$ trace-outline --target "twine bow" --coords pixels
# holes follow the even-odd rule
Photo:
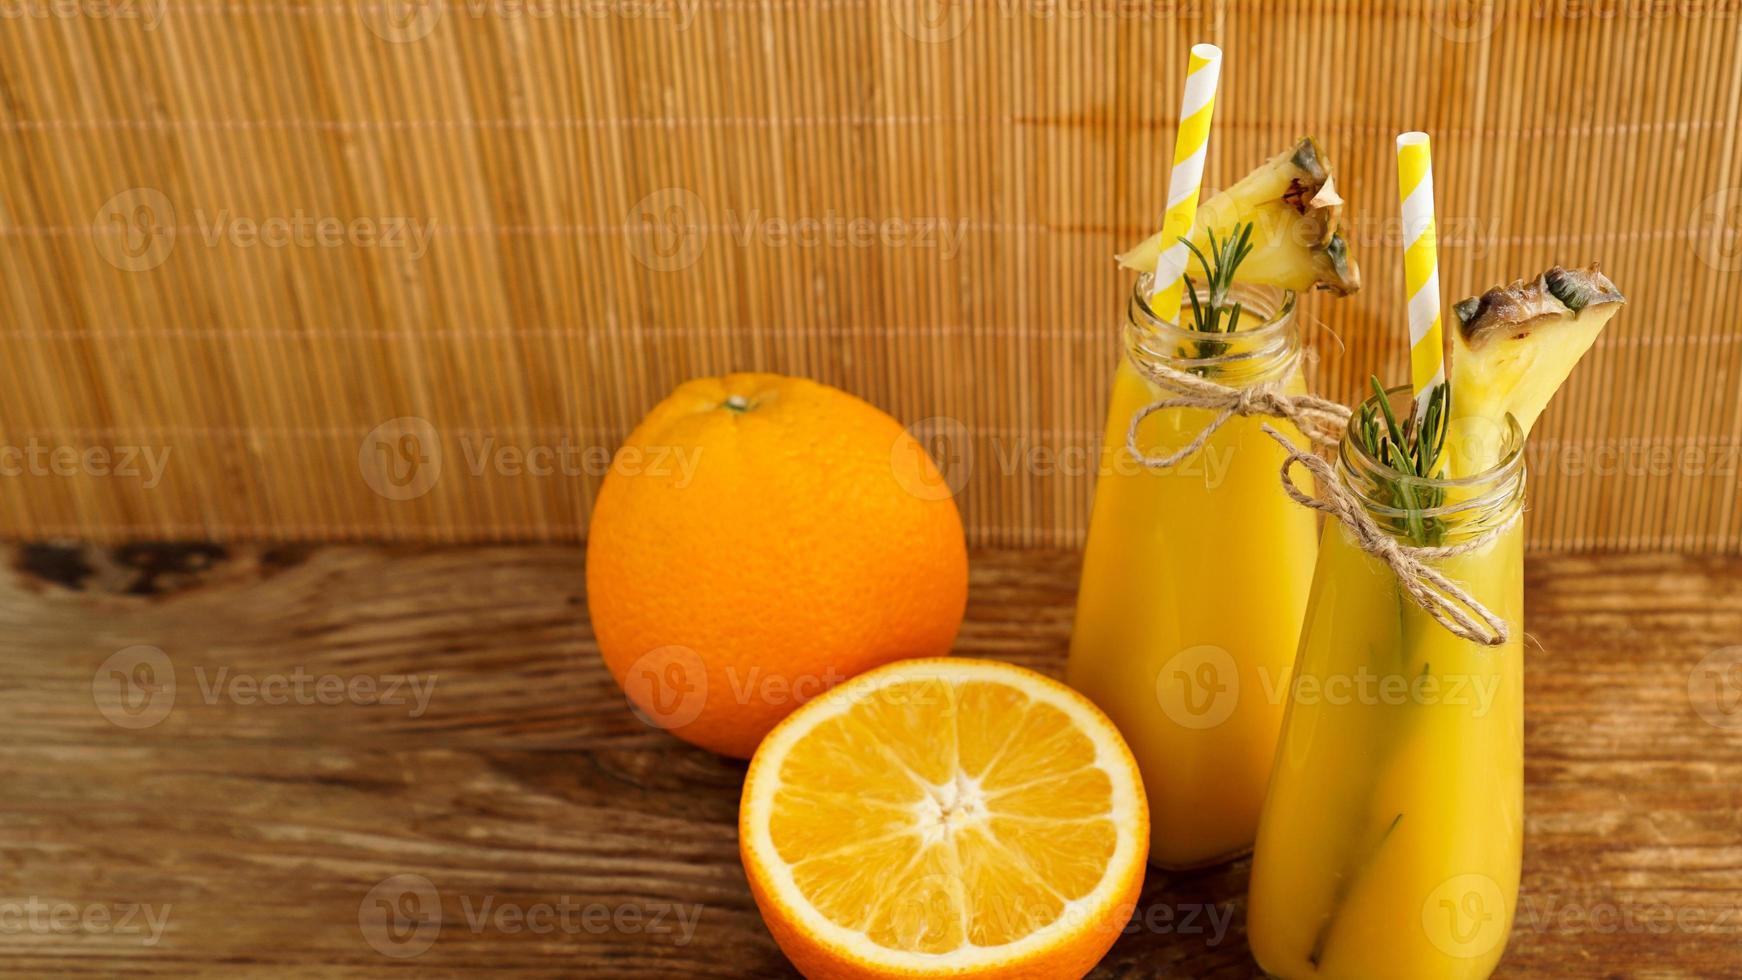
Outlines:
[[[1301,450],[1268,423],[1262,429],[1288,452],[1280,474],[1283,489],[1297,503],[1321,511],[1342,522],[1363,550],[1388,565],[1408,595],[1439,624],[1457,637],[1491,647],[1506,644],[1511,637],[1508,624],[1480,603],[1469,592],[1429,564],[1435,560],[1466,554],[1484,547],[1506,532],[1519,518],[1521,511],[1516,509],[1505,521],[1458,545],[1442,547],[1406,546],[1378,525],[1357,495],[1343,484],[1329,463],[1312,453]],[[1291,468],[1298,462],[1314,475],[1321,497],[1314,497],[1301,490],[1291,478]]]
[[[1350,419],[1349,409],[1335,402],[1308,394],[1288,394],[1277,380],[1246,387],[1232,387],[1158,363],[1143,363],[1134,358],[1133,365],[1154,384],[1176,394],[1151,403],[1133,415],[1127,434],[1127,449],[1144,466],[1157,469],[1171,468],[1202,448],[1209,438],[1234,416],[1264,415],[1288,420],[1315,443],[1335,446]],[[1137,434],[1140,422],[1158,411],[1184,407],[1220,411],[1188,445],[1164,456],[1151,456],[1138,447]]]

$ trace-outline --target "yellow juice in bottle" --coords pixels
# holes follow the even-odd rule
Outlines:
[[[1327,520],[1290,701],[1256,847],[1249,897],[1248,938],[1257,961],[1273,977],[1351,980],[1461,980],[1488,977],[1504,951],[1515,910],[1522,840],[1522,506],[1524,475],[1516,427],[1508,460],[1486,474],[1460,481],[1439,481],[1445,503],[1423,513],[1437,523],[1432,542],[1409,538],[1402,512],[1376,501],[1373,461],[1346,439],[1340,455],[1339,477],[1360,495],[1379,525],[1409,542],[1454,546],[1499,526],[1506,529],[1477,551],[1436,560],[1433,565],[1510,626],[1509,642],[1492,648],[1451,634],[1402,591],[1390,567],[1363,551],[1340,521]]]
[[[1273,382],[1292,393],[1304,392],[1290,293],[1236,286],[1232,299],[1261,314],[1235,334],[1204,335],[1155,321],[1141,301],[1141,282],[1127,328],[1127,351],[1115,374],[1066,678],[1105,711],[1123,733],[1141,769],[1151,811],[1151,862],[1170,869],[1201,866],[1239,855],[1254,842],[1316,556],[1315,516],[1286,498],[1277,480],[1284,453],[1260,428],[1267,421],[1303,446],[1306,442],[1286,420],[1235,416],[1210,436],[1203,447],[1165,471],[1146,468],[1127,449],[1127,430],[1135,413],[1170,394],[1141,375],[1134,363],[1148,357],[1233,387]],[[1220,413],[1182,407],[1159,410],[1142,421],[1136,442],[1146,454],[1160,456],[1189,444]]]

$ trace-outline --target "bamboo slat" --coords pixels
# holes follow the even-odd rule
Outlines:
[[[1309,299],[1320,390],[1350,398],[1372,370],[1401,382],[1407,374],[1391,138],[1416,127],[1434,135],[1443,288],[1449,301],[1552,265],[1600,261],[1631,299],[1532,437],[1532,543],[1538,547],[1742,551],[1742,291],[1741,5],[1733,0],[1538,0],[1534,3],[1204,0],[424,0],[112,0],[107,4],[18,4],[0,25],[0,537],[577,539],[609,453],[647,409],[686,376],[749,368],[807,375],[851,390],[916,426],[945,460],[976,544],[1068,547],[1083,536],[1127,277],[1110,257],[1159,221],[1186,48],[1207,39],[1227,52],[1205,185],[1223,186],[1301,134],[1317,135],[1336,163],[1366,287],[1350,300]]]

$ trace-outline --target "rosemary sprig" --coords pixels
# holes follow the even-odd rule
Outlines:
[[[1331,899],[1331,905],[1320,927],[1308,956],[1308,963],[1316,969],[1320,966],[1334,926],[1352,887],[1362,877],[1378,856],[1384,845],[1405,815],[1400,811],[1393,818],[1356,865],[1352,868],[1350,873],[1340,879]]]
[[[1207,232],[1209,256],[1185,237],[1179,239],[1191,252],[1202,269],[1205,283],[1206,301],[1200,301],[1195,283],[1189,272],[1185,277],[1184,289],[1191,305],[1193,321],[1189,328],[1202,333],[1234,333],[1237,329],[1244,309],[1241,303],[1227,304],[1227,297],[1233,283],[1235,271],[1255,247],[1251,241],[1253,223],[1242,223],[1236,225],[1227,239],[1219,241],[1213,231]],[[1197,358],[1211,358],[1223,354],[1229,345],[1225,342],[1204,340],[1198,342]]]
[[[1356,433],[1363,448],[1371,458],[1404,474],[1404,478],[1386,483],[1377,488],[1384,503],[1406,512],[1406,531],[1411,540],[1422,545],[1439,545],[1445,531],[1440,519],[1424,517],[1423,513],[1444,503],[1444,490],[1418,483],[1435,477],[1439,472],[1449,428],[1451,389],[1445,382],[1432,389],[1426,409],[1419,418],[1413,413],[1400,424],[1391,408],[1386,391],[1376,375],[1369,378],[1375,396],[1363,405],[1357,418]]]

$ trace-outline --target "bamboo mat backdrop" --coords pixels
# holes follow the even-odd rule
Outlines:
[[[1350,301],[1311,298],[1320,390],[1347,399],[1371,371],[1406,378],[1392,136],[1408,128],[1434,134],[1445,300],[1558,263],[1601,262],[1632,300],[1532,436],[1534,545],[1742,551],[1737,455],[1742,443],[1742,166],[1736,144],[1742,65],[1738,0],[1471,3],[825,0],[119,1],[9,6],[0,26],[0,444],[0,534],[17,538],[580,538],[605,458],[643,413],[685,377],[745,368],[807,375],[857,393],[922,430],[946,461],[975,544],[1056,547],[1082,539],[1127,276],[1110,259],[1159,220],[1185,54],[1192,41],[1218,42],[1227,54],[1206,183],[1222,187],[1302,134],[1316,135],[1336,164],[1366,289]],[[525,473],[515,452],[568,449],[550,475]]]

